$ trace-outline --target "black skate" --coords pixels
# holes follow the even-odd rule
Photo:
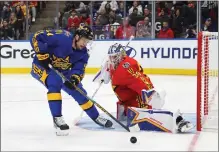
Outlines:
[[[55,130],[56,128],[56,135],[59,136],[67,136],[69,133],[69,127],[65,122],[63,117],[62,116],[60,117],[55,117],[53,118],[54,126]]]
[[[96,120],[94,120],[97,124],[103,127],[107,128],[111,128],[113,124],[111,121],[104,118],[100,116],[98,116]]]
[[[181,117],[183,116],[178,116],[177,120],[179,121],[176,122],[178,127],[177,130],[180,134],[181,133],[187,132],[193,128],[195,126],[193,124],[188,121],[186,121]]]

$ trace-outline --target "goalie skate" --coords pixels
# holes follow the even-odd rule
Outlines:
[[[179,133],[182,133],[190,131],[193,127],[194,129],[194,125],[188,121],[182,120],[178,123],[178,129],[177,129]]]
[[[65,122],[62,116],[60,117],[54,117],[53,120],[54,124],[55,132],[57,136],[67,136],[69,133],[69,127]]]
[[[95,121],[97,124],[103,127],[108,128],[112,127],[113,123],[111,121],[100,116],[99,115]]]

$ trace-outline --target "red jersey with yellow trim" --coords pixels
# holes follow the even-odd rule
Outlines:
[[[142,68],[135,59],[126,56],[119,64],[117,68],[114,70],[110,70],[112,87],[120,102],[118,103],[125,105],[125,107],[129,106],[134,107],[143,108],[147,106],[147,104],[142,101],[141,94],[142,89],[148,90],[154,88],[154,87],[149,77],[143,73],[143,69]]]

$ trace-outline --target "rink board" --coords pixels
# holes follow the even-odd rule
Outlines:
[[[127,54],[131,57],[135,58],[139,62],[143,68],[145,73],[150,74],[155,74],[192,75],[196,75],[197,44],[197,39],[189,40],[155,40],[133,40],[126,49]],[[30,73],[33,57],[35,56],[35,52],[28,41],[1,41],[1,73],[8,74],[21,74]],[[86,70],[86,74],[95,74],[99,69],[103,61],[107,56],[108,48],[115,43],[119,43],[126,47],[128,40],[104,40],[102,41],[94,41],[92,44],[92,48],[90,48],[90,56]]]
[[[89,130],[98,131],[107,131],[105,130],[114,131],[125,132],[127,131],[123,128],[108,116],[106,114],[102,113],[101,115],[109,119],[113,122],[113,129],[107,129],[99,126],[94,123],[93,120],[92,120],[87,116],[82,117],[82,119],[78,122],[77,126],[79,126],[81,128]],[[194,113],[183,113],[183,116],[185,120],[189,121],[193,124],[196,125],[196,114]],[[196,127],[193,128],[193,129],[188,132],[189,133],[196,133]],[[116,118],[116,114],[111,114],[114,115]]]
[[[179,75],[196,75],[197,63],[197,56],[198,52],[196,39],[163,39],[165,40],[157,39],[153,39],[151,40],[133,40],[126,48],[126,53],[131,57],[136,59],[140,63],[143,68],[145,73],[150,74]],[[8,74],[19,74],[30,73],[33,57],[35,56],[35,52],[31,46],[29,41],[2,41],[0,49],[1,65],[1,73]],[[88,46],[90,57],[86,69],[86,74],[95,74],[99,69],[104,60],[106,59],[108,50],[110,46],[116,43],[120,43],[125,47],[127,44],[128,40],[105,40],[101,41],[93,41],[92,45]],[[217,62],[218,51],[211,51],[211,57],[215,57],[215,59],[211,60],[211,70],[218,71]],[[209,43],[210,50],[218,50],[218,41],[212,40],[210,44]]]
[[[197,70],[192,69],[188,70],[184,69],[163,69],[155,68],[157,69],[153,68],[154,69],[148,68],[142,68],[144,69],[144,73],[150,74],[154,74],[171,75],[196,75],[197,71]],[[1,73],[4,74],[26,74],[31,72],[31,68],[1,68]],[[100,69],[101,68],[86,68],[85,71],[86,74],[93,74],[97,73]]]

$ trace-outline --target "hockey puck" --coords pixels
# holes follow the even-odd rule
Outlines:
[[[137,138],[133,136],[133,137],[130,138],[130,142],[134,144],[135,143],[137,142]]]

